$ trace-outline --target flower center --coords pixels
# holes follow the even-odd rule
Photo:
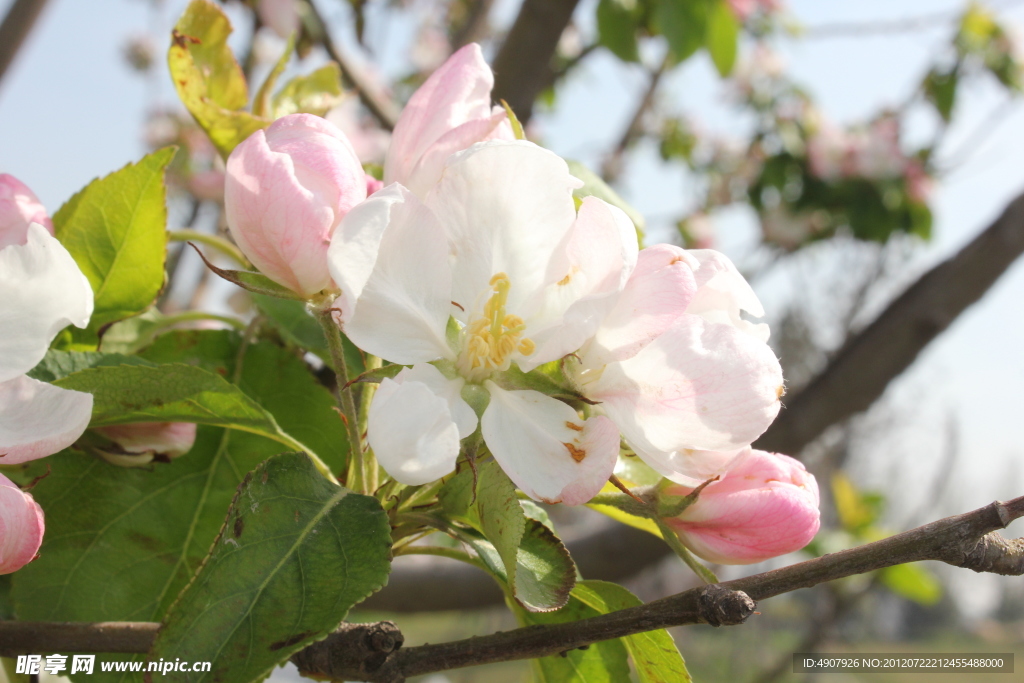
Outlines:
[[[506,313],[506,306],[511,283],[506,273],[502,272],[494,275],[489,282],[493,292],[485,305],[482,314],[472,319],[465,331],[466,337],[458,362],[459,371],[470,381],[479,381],[494,372],[508,370],[512,353],[518,350],[524,357],[532,354],[535,349],[535,342],[523,336],[526,327],[521,317]]]

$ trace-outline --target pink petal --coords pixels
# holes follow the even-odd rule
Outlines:
[[[22,492],[11,480],[0,474],[0,575],[14,572],[35,558],[41,544],[45,528],[43,511],[30,494]]]
[[[45,208],[29,188],[13,176],[6,174],[0,174],[0,250],[12,244],[21,245],[26,244],[28,228],[31,223],[37,223],[44,226],[52,235],[54,231],[52,222]]]

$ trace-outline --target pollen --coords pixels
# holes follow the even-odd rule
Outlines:
[[[573,445],[572,443],[564,442],[563,444],[568,450],[571,457],[578,463],[583,461],[587,454],[585,450]]]
[[[521,317],[506,312],[508,295],[512,285],[506,273],[501,272],[494,275],[489,282],[492,292],[483,309],[483,313],[472,320],[466,328],[466,337],[459,360],[459,368],[463,375],[472,380],[480,380],[492,372],[507,370],[513,353],[517,352],[524,356],[529,356],[535,351],[536,345],[532,340],[523,336],[526,326]]]
[[[566,421],[564,425],[568,428],[578,432],[582,432],[584,428],[581,426],[574,423],[570,421]]]

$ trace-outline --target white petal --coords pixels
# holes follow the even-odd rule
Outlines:
[[[740,314],[741,310],[759,318],[765,315],[762,304],[749,284],[728,257],[714,250],[688,250],[687,255],[696,261],[694,273],[698,289],[686,312],[701,316],[711,322],[729,324],[766,343],[770,332],[767,324],[759,324],[744,320]]]
[[[617,424],[626,438],[638,451],[672,452],[684,449],[719,451],[733,450],[749,444],[764,432],[779,411],[783,382],[779,362],[767,345],[729,325],[709,323],[699,316],[686,314],[680,317],[676,324],[632,358],[609,364],[598,377],[583,388],[587,396],[602,403],[602,408]]]
[[[506,391],[489,381],[485,385],[490,392],[491,400],[481,419],[482,434],[489,450],[515,485],[532,498],[551,503],[562,502],[569,505],[583,504],[598,493],[613,472],[619,449],[619,433],[614,424],[603,416],[593,417],[584,422],[570,406],[536,391]]]
[[[465,383],[463,378],[447,379],[436,367],[428,363],[421,363],[409,368],[404,369],[393,379],[399,383],[414,381],[423,383],[447,402],[453,419],[459,429],[459,435],[460,439],[466,438],[476,431],[478,420],[476,414],[466,401],[461,396],[461,390]]]
[[[343,290],[338,301],[346,334],[361,349],[396,363],[411,364],[455,356],[446,343],[445,331],[451,307],[451,274],[448,264],[448,245],[443,231],[432,214],[418,198],[400,185],[393,185],[380,191],[348,213],[332,241],[329,257],[332,276]]]
[[[92,394],[62,389],[47,383],[20,376],[0,384],[0,465],[13,465],[44,457],[60,451],[74,443],[88,426],[91,417],[93,398]]]
[[[26,373],[43,358],[50,343],[59,332],[70,324],[85,328],[93,310],[93,294],[90,284],[66,249],[41,225],[32,223],[29,227],[26,245],[10,245],[0,250],[0,364],[0,383]]]
[[[440,180],[425,200],[445,229],[453,249],[452,260],[453,283],[451,299],[469,311],[484,304],[479,298],[489,295],[491,276],[501,272],[507,274],[511,282],[507,310],[525,319],[530,312],[523,309],[524,302],[535,298],[547,283],[549,266],[575,219],[576,214],[571,192],[580,183],[569,174],[567,164],[555,154],[526,141],[491,141],[477,144],[450,158]]]
[[[722,475],[744,455],[749,452],[749,447],[731,451],[707,451],[686,449],[670,452],[636,450],[637,455],[647,464],[663,476],[673,481],[687,486],[694,487],[715,476]]]
[[[530,357],[519,361],[520,368],[526,371],[575,351],[594,334],[603,318],[611,310],[637,264],[638,245],[635,227],[623,211],[595,197],[587,197],[583,201],[569,237],[564,257],[553,261],[540,309],[525,320],[529,336],[538,346]]]
[[[459,430],[450,413],[447,402],[422,382],[410,381],[400,383],[384,378],[374,396],[368,414],[368,440],[380,464],[393,478],[406,485],[421,485],[435,480],[453,471],[460,449]]]

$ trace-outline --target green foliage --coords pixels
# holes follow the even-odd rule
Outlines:
[[[141,313],[151,305],[164,284],[164,263],[166,251],[166,219],[164,170],[175,153],[175,148],[165,148],[90,184],[67,201],[53,217],[56,236],[73,257],[93,288],[95,301],[94,313],[86,330],[72,333],[78,340],[95,345],[99,332],[112,323]]]
[[[259,310],[268,320],[285,341],[316,355],[330,367],[332,362],[323,330],[318,322],[310,314],[304,302],[279,298],[267,295],[249,293],[253,301]],[[342,334],[346,365],[350,378],[362,373],[365,368],[365,361],[361,351]],[[394,376],[385,373],[392,372],[396,375],[402,366],[392,369],[379,371],[386,376]]]
[[[199,572],[170,610],[149,655],[149,660],[183,658],[212,662],[212,671],[198,675],[172,674],[172,680],[215,681],[223,683],[247,683],[261,680],[293,653],[326,635],[342,621],[350,608],[386,584],[390,563],[390,527],[377,499],[361,495],[325,481],[304,453],[278,455],[261,464],[243,480],[211,551]]]
[[[948,123],[951,119],[955,101],[958,81],[959,71],[955,69],[950,71],[938,70],[931,70],[925,80],[923,87],[926,98],[933,104],[943,120]]]
[[[201,425],[193,449],[185,456],[149,469],[124,469],[76,451],[66,451],[45,459],[52,471],[31,491],[46,513],[47,529],[40,557],[14,575],[14,595],[19,618],[31,620],[84,621],[161,620],[172,602],[195,574],[224,521],[225,513],[244,474],[270,456],[293,449],[258,434]],[[333,411],[330,393],[317,384],[300,360],[269,343],[258,343],[247,348],[239,385],[257,409],[267,412],[281,428],[314,446],[335,472],[344,468],[344,427]],[[228,331],[190,331],[165,334],[141,354],[146,362],[177,363],[179,368],[191,366],[217,376],[234,376],[239,348],[239,334]]]
[[[620,683],[630,680],[629,666],[627,650],[620,639],[593,643],[585,649],[575,649],[559,655],[532,660],[532,666],[535,683]],[[531,613],[512,605],[512,609],[523,626],[567,623],[601,615],[601,611],[590,606],[573,596],[565,607],[557,611],[544,613]]]
[[[622,640],[631,658],[641,683],[687,683],[692,680],[681,654],[670,634],[665,629],[625,636]],[[572,598],[603,614],[641,605],[641,601],[626,589],[616,584],[599,581],[582,581],[572,590]]]
[[[168,52],[168,65],[180,99],[207,134],[225,159],[235,146],[254,132],[269,125],[270,120],[257,117],[243,109],[248,103],[248,87],[243,73],[227,44],[232,28],[228,19],[220,8],[207,0],[193,0],[175,26],[171,45]]]
[[[677,61],[682,62],[690,57],[706,44],[709,11],[717,0],[657,0],[653,16],[655,30],[665,37]]]
[[[640,28],[641,8],[637,0],[601,0],[597,6],[596,17],[599,44],[605,47],[622,60],[628,62],[640,62],[639,55],[637,33]]]
[[[488,570],[517,601],[528,610],[536,612],[555,610],[565,605],[575,581],[576,569],[567,551],[550,527],[550,519],[542,519],[533,511],[528,517],[517,497],[513,484],[493,459],[477,463],[476,471],[466,466],[446,482],[439,494],[441,506],[449,518],[466,526],[450,526],[449,533],[473,549]]]
[[[740,26],[739,22],[726,1],[722,0],[713,4],[708,13],[706,41],[707,49],[716,68],[722,77],[726,77],[731,73],[736,61]]]
[[[925,606],[937,604],[941,598],[943,592],[942,585],[935,576],[920,563],[912,563],[892,566],[880,571],[879,576],[882,583],[891,591],[904,598]]]
[[[273,98],[272,114],[275,119],[292,113],[307,113],[323,116],[340,101],[342,93],[340,67],[332,62],[307,75],[297,76],[286,84]]]

